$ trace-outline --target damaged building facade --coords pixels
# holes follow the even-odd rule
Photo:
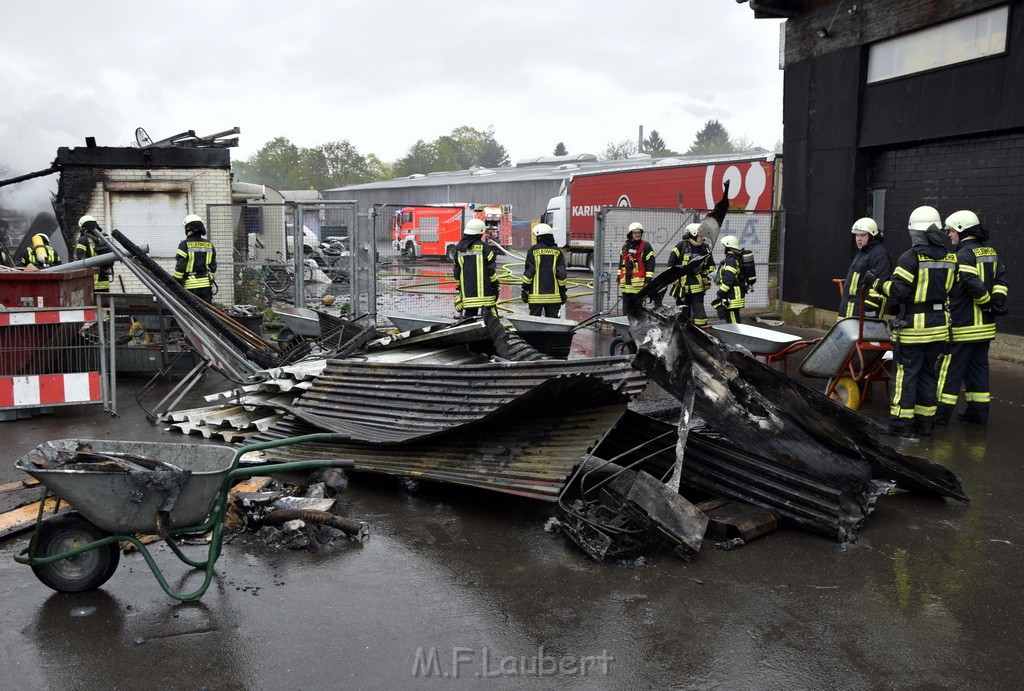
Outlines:
[[[148,245],[150,257],[169,272],[173,271],[177,246],[184,237],[182,219],[191,212],[206,217],[208,205],[232,203],[229,150],[222,148],[140,148],[87,146],[58,149],[55,165],[61,170],[55,206],[59,224],[69,245],[74,246],[79,218],[86,214],[93,215],[104,229],[117,229],[139,246]],[[233,242],[232,228],[212,226],[209,237],[225,263],[231,261]],[[117,272],[114,290],[133,294],[149,292],[135,276],[127,271]],[[224,280],[219,283],[218,302],[232,304],[233,280]]]
[[[880,0],[749,0],[756,18],[785,18],[780,63],[784,69],[784,149],[788,164],[783,203],[786,213],[784,301],[835,310],[834,277],[844,276],[854,250],[849,231],[852,220],[867,215],[876,219],[894,258],[910,247],[906,223],[912,210],[921,205],[935,206],[944,217],[962,208],[977,211],[1007,267],[1010,285],[1020,285],[1024,251],[1017,231],[1024,223],[1024,101],[1019,96],[1019,85],[1024,78],[1024,0],[970,0],[897,3]],[[1024,335],[1024,316],[1020,312],[1000,319],[1000,331]]]

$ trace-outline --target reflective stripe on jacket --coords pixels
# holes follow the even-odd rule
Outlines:
[[[453,266],[453,275],[457,285],[458,294],[455,301],[455,309],[460,310],[469,308],[490,307],[496,305],[497,299],[496,253],[491,243],[479,236],[464,236],[456,247],[456,254]]]
[[[212,279],[215,275],[217,267],[216,258],[216,251],[211,242],[201,239],[187,239],[179,244],[176,254],[176,263],[173,275],[183,286],[187,290],[199,288],[207,288],[212,286]]]
[[[881,292],[900,305],[904,321],[907,325],[894,330],[893,340],[906,344],[932,343],[949,340],[949,321],[945,304],[956,279],[957,257],[941,248],[929,245],[913,247],[901,256],[890,280],[882,283]]]
[[[957,269],[958,280],[950,300],[950,313],[952,338],[954,342],[980,341],[994,339],[996,332],[994,318],[989,310],[992,297],[998,294],[1007,295],[1008,288],[1005,276],[1005,268],[999,260],[996,250],[983,244],[976,236],[969,236],[958,244],[956,254],[958,262]]]
[[[745,286],[742,279],[740,266],[741,262],[742,250],[738,251],[726,251],[725,257],[719,265],[716,280],[718,287],[716,295],[716,299],[728,300],[727,309],[739,309],[745,307]]]
[[[524,289],[528,290],[528,304],[561,304],[561,294],[566,285],[567,273],[563,251],[555,245],[538,241],[527,253],[522,281]]]
[[[715,268],[710,249],[703,243],[695,245],[688,239],[678,243],[673,249],[668,260],[668,266],[684,266],[701,257],[705,258],[704,262],[672,284],[671,295],[678,298],[684,295],[697,295],[705,293],[708,288],[705,282],[706,278],[710,283],[710,277]]]
[[[103,251],[97,251],[97,242],[95,238],[89,235],[83,235],[77,244],[75,250],[75,260],[81,260],[109,253],[109,249],[104,246]],[[109,290],[111,284],[112,270],[110,266],[97,267],[100,272],[93,276],[94,284],[94,290]]]
[[[654,278],[655,270],[655,256],[652,246],[642,239],[638,241],[629,240],[623,245],[620,255],[618,280],[622,293],[638,294],[643,288],[646,282]]]
[[[859,302],[863,284],[863,276],[869,269],[882,281],[888,280],[893,272],[892,260],[882,243],[873,237],[864,248],[859,249],[852,262],[844,284],[844,291],[838,312],[840,318],[858,316]],[[866,314],[880,317],[884,315],[888,300],[885,296],[873,290],[869,290],[864,300]]]

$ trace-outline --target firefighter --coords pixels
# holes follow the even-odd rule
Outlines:
[[[61,265],[62,261],[56,251],[51,245],[48,235],[44,233],[39,233],[32,236],[31,241],[29,246],[25,248],[20,257],[18,262],[21,267],[35,266],[38,269]]]
[[[500,286],[496,274],[496,252],[492,244],[484,236],[486,223],[479,219],[471,219],[466,222],[460,242],[456,245],[453,266],[453,275],[457,285],[457,293],[455,301],[455,309],[462,312],[464,317],[476,317],[482,308],[487,308],[496,316],[496,305]]]
[[[201,217],[195,214],[189,214],[183,220],[186,237],[178,246],[176,254],[176,263],[173,276],[186,290],[210,304],[213,298],[213,287],[217,268],[216,251],[212,243],[202,237],[207,232]]]
[[[877,279],[869,269],[864,278],[866,285],[891,300],[890,312],[899,309],[892,326],[896,369],[887,431],[893,435],[908,436],[915,432],[922,435],[931,435],[937,408],[935,365],[949,342],[949,317],[944,306],[956,280],[957,258],[950,250],[938,211],[932,207],[922,206],[911,212],[908,225],[913,247],[901,255],[889,280]]]
[[[529,305],[529,313],[533,316],[558,317],[561,307],[567,300],[567,289],[566,284],[567,272],[563,252],[557,247],[551,226],[541,222],[533,228],[536,242],[527,253],[522,281],[521,300]]]
[[[1007,314],[1005,303],[1008,292],[1004,266],[995,249],[988,245],[988,233],[974,212],[962,209],[946,218],[945,225],[957,256],[957,281],[950,298],[951,344],[950,353],[941,359],[937,382],[938,407],[935,418],[935,424],[946,425],[956,404],[960,388],[964,384],[967,407],[957,417],[966,422],[983,425],[987,424],[990,404],[988,353],[996,332],[994,317]]]
[[[627,238],[621,249],[618,271],[618,280],[622,296],[623,312],[629,315],[636,295],[653,279],[655,272],[655,254],[652,246],[643,239],[644,228],[640,222],[633,222],[628,227]]]
[[[82,260],[87,258],[110,253],[110,249],[105,244],[89,231],[99,232],[100,228],[96,219],[90,215],[84,215],[79,220],[79,226],[82,231],[75,249],[75,260]],[[112,270],[110,266],[101,266],[97,274],[93,276],[94,292],[101,293],[109,293],[112,276]]]
[[[676,299],[676,305],[681,306],[695,326],[707,326],[708,319],[704,303],[705,295],[711,283],[710,275],[714,272],[714,263],[711,252],[706,243],[706,238],[699,233],[700,223],[691,223],[685,228],[684,237],[673,249],[668,260],[668,266],[686,266],[694,261],[694,265],[671,287],[671,293]]]
[[[862,293],[864,287],[864,274],[869,270],[878,278],[884,281],[889,279],[892,273],[892,258],[883,246],[883,239],[874,220],[866,217],[856,220],[851,229],[858,250],[850,266],[844,285],[844,289],[838,311],[838,319],[857,317]],[[865,318],[881,318],[885,314],[887,299],[875,291],[869,289],[863,297]]]
[[[743,275],[741,266],[744,250],[736,236],[729,235],[722,238],[720,242],[726,254],[717,269],[716,282],[718,286],[716,298],[711,304],[720,318],[728,323],[740,324],[740,311],[745,305],[745,295],[747,291],[747,283]]]

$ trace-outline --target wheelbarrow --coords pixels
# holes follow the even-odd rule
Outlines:
[[[809,352],[798,369],[804,376],[827,379],[825,394],[855,411],[866,397],[872,382],[885,381],[888,392],[889,371],[886,365],[891,358],[892,344],[885,320],[864,317],[862,304],[859,317],[846,317],[837,321]]]
[[[775,362],[783,362],[783,372],[788,372],[788,356],[805,349],[816,342],[804,340],[800,336],[744,324],[721,323],[713,326],[712,330],[717,337],[728,344],[743,347],[756,357],[763,357],[768,366],[772,366]]]
[[[299,443],[334,440],[339,435],[320,433],[249,445],[238,449],[217,445],[67,439],[45,442],[14,464],[43,484],[43,497],[29,545],[13,557],[20,563],[29,565],[40,581],[56,591],[69,593],[95,590],[115,573],[120,556],[119,542],[129,542],[137,548],[165,593],[176,600],[191,601],[201,598],[213,580],[214,566],[221,553],[229,489],[239,480],[257,475],[330,467],[352,468],[352,461],[311,460],[239,469],[239,459],[244,453]],[[139,535],[159,535],[181,562],[204,572],[203,584],[191,593],[173,591]],[[196,561],[183,554],[174,537],[210,532],[211,536],[206,559]],[[57,496],[53,515],[43,520],[47,496]],[[63,499],[76,510],[56,513]]]
[[[633,354],[637,353],[637,346],[634,339],[629,330],[629,319],[625,316],[618,316],[616,317],[603,317],[600,321],[613,327],[616,333],[609,347],[609,355],[618,356]]]

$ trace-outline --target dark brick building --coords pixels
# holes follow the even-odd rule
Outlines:
[[[923,204],[935,206],[943,217],[964,207],[977,212],[1009,269],[1011,315],[1000,319],[1000,331],[1024,335],[1023,275],[1024,267],[1024,0],[917,0],[909,3],[886,0],[749,0],[756,17],[784,17],[784,151],[787,163],[783,202],[787,214],[783,300],[835,310],[838,295],[830,279],[845,274],[854,249],[849,227],[857,217],[872,215],[885,231],[886,244],[895,259],[910,246],[906,222],[912,209]]]

